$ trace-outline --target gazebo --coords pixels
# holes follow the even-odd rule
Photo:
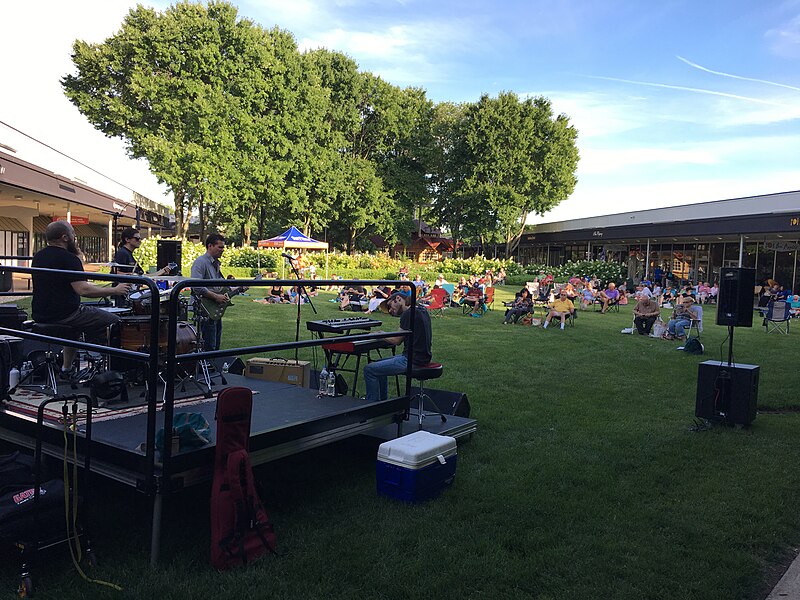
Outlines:
[[[326,268],[325,277],[328,278],[328,257],[327,252],[330,245],[326,242],[315,240],[303,234],[296,227],[292,226],[287,230],[278,236],[265,240],[259,240],[257,246],[260,248],[279,248],[286,249],[291,248],[313,250],[324,250],[326,253]],[[284,278],[284,266],[282,262],[281,278]]]

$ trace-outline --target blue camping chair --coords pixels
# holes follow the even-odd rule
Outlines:
[[[775,332],[779,333],[788,334],[791,314],[790,312],[791,306],[788,302],[780,301],[776,301],[769,304],[763,323],[767,333],[771,333]]]

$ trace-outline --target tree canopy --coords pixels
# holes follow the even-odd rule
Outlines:
[[[510,91],[469,104],[432,103],[421,88],[399,88],[360,68],[343,53],[322,49],[300,53],[292,34],[279,28],[266,29],[240,16],[228,2],[212,1],[206,4],[180,2],[161,12],[139,6],[127,13],[118,32],[97,45],[76,40],[72,56],[76,71],[61,80],[66,95],[99,131],[123,140],[131,158],[146,158],[154,175],[175,194],[177,233],[185,235],[191,214],[199,214],[201,226],[220,230],[247,245],[253,235],[270,236],[291,223],[349,249],[366,246],[369,235],[378,234],[390,241],[406,238],[414,217],[442,225],[457,239],[503,240],[509,251],[529,212],[544,213],[573,192],[578,155],[575,130],[564,115],[554,116],[546,98],[520,99]]]

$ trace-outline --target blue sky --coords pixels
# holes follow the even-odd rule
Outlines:
[[[470,101],[505,90],[550,97],[555,110],[567,114],[579,131],[579,182],[572,197],[542,219],[548,221],[700,201],[800,189],[800,1],[605,1],[301,0],[235,1],[241,15],[269,28],[275,25],[293,32],[301,49],[323,46],[348,53],[362,67],[399,86],[422,86],[433,101]],[[0,119],[82,158],[86,163],[153,198],[159,193],[144,164],[128,164],[120,145],[93,131],[59,92],[57,78],[70,70],[69,45],[75,37],[98,42],[115,31],[132,2],[95,0],[72,3],[31,1],[3,7],[6,23],[16,24],[0,42],[3,56],[19,56],[10,73],[29,85],[17,87],[14,95],[0,94]],[[0,143],[10,135],[0,126]],[[39,16],[51,15],[43,25]]]

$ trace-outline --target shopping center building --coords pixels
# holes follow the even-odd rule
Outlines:
[[[121,230],[134,225],[148,235],[171,235],[171,210],[131,190],[120,188],[124,194],[116,197],[87,185],[79,180],[61,175],[21,159],[10,152],[0,151],[0,256],[29,256],[46,245],[44,234],[47,224],[54,220],[65,219],[71,222],[75,229],[78,244],[89,263],[101,263],[110,261]],[[4,260],[4,264],[17,264],[17,261]]]
[[[713,281],[718,279],[720,268],[741,266],[755,268],[757,283],[770,278],[795,291],[799,285],[798,252],[800,236],[800,191],[794,191],[578,219],[537,225],[522,235],[518,248],[518,260],[524,264],[536,263],[557,266],[569,260],[613,260],[627,263],[629,277],[635,281],[651,277],[657,265],[683,281]]]

